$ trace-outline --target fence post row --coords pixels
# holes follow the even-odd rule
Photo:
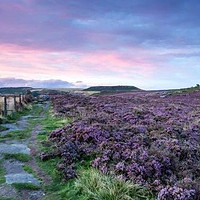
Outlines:
[[[1,112],[3,116],[6,117],[8,116],[8,105],[10,101],[8,101],[8,98],[11,97],[13,98],[14,108],[13,112],[14,111],[19,111],[23,106],[23,102],[25,102],[25,98],[24,95],[17,95],[19,96],[13,95],[0,95],[3,99],[3,106],[1,111],[0,109],[0,114]],[[19,98],[17,101],[17,97]]]

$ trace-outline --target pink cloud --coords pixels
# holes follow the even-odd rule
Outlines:
[[[73,79],[77,77],[78,81],[88,76],[113,76],[126,78],[130,76],[127,75],[136,74],[143,76],[151,76],[151,73],[156,69],[155,65],[148,60],[148,56],[136,49],[132,52],[138,52],[136,53],[132,53],[128,58],[121,53],[116,51],[99,51],[91,53],[85,52],[87,53],[63,52],[54,52],[46,50],[34,50],[18,46],[10,45],[0,45],[0,69],[2,77],[15,75],[21,78],[55,78],[59,77]]]

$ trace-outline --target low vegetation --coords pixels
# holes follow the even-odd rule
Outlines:
[[[118,200],[118,196],[123,200],[127,200],[126,196],[123,197],[124,194],[131,196],[129,199],[137,199],[146,200],[153,199],[151,194],[148,191],[141,187],[125,181],[124,180],[115,178],[112,176],[103,175],[102,173],[95,169],[91,168],[90,161],[91,159],[88,157],[87,161],[85,160],[84,164],[79,162],[76,163],[77,171],[78,171],[76,179],[69,180],[63,179],[63,174],[57,167],[59,163],[62,163],[62,159],[58,157],[55,157],[46,161],[41,161],[38,157],[38,164],[46,173],[50,175],[52,180],[49,185],[44,185],[46,196],[45,200],[52,200],[56,199],[60,200],[69,199],[73,200],[91,199],[95,199],[97,197],[102,195],[102,199],[114,200]],[[43,152],[51,152],[55,147],[53,143],[48,140],[49,133],[57,128],[63,127],[63,125],[71,123],[71,119],[68,117],[57,117],[52,114],[52,110],[50,109],[45,113],[45,118],[38,123],[42,124],[44,129],[42,133],[38,134],[37,138],[40,145],[40,150]],[[89,194],[89,189],[92,185],[98,187],[93,192],[93,194]],[[84,186],[88,187],[88,191],[84,191],[80,188]],[[100,184],[99,186],[95,185],[95,178],[99,180],[98,184]],[[100,186],[105,186],[105,187],[100,190]]]
[[[20,191],[25,189],[30,190],[38,190],[41,188],[39,186],[29,183],[13,183],[12,186],[14,186],[20,193]]]
[[[0,160],[0,185],[4,183],[5,183],[5,170],[2,165],[2,160]]]
[[[19,140],[28,138],[30,135],[31,128],[27,128],[29,129],[23,130],[13,131],[8,133],[4,135],[1,135],[0,133],[0,141],[11,140],[16,139],[14,140]]]
[[[75,164],[78,162],[83,163],[90,158],[91,162],[91,166],[99,170],[106,175],[120,176],[126,181],[141,185],[156,194],[158,200],[169,199],[200,200],[200,179],[198,171],[200,162],[200,154],[199,147],[200,131],[199,120],[200,114],[199,110],[200,106],[199,102],[200,96],[200,91],[190,91],[187,93],[174,94],[163,97],[161,93],[155,92],[147,92],[129,93],[121,95],[91,97],[69,94],[64,96],[59,95],[52,98],[54,111],[55,110],[58,116],[66,117],[70,117],[75,120],[61,128],[51,132],[48,142],[53,144],[52,152],[45,152],[40,156],[43,161],[59,158],[58,166],[58,170],[62,172],[65,179],[80,178],[79,171],[79,167]]]
[[[6,87],[4,88],[0,88],[0,94],[17,94],[15,95],[20,94],[26,94],[27,90],[29,90],[32,88],[28,87]]]
[[[7,130],[6,128],[0,125],[0,132]]]
[[[94,87],[89,87],[89,88],[82,90],[85,91],[101,91],[99,92],[106,91],[112,92],[119,91],[134,91],[138,90],[139,91],[140,89],[134,86],[92,86]]]
[[[11,115],[9,115],[5,120],[4,118],[4,123],[13,123],[17,121],[19,121],[19,119],[23,116],[28,115],[31,111],[32,108],[30,107],[33,105],[29,105],[29,107],[25,107],[22,111],[15,112]]]
[[[26,154],[18,153],[16,154],[4,154],[4,159],[14,159],[24,162],[28,162],[30,160],[30,156]]]
[[[119,178],[114,177],[110,175],[105,175],[98,171],[99,170],[89,168],[89,169],[81,171],[78,176],[74,183],[74,187],[69,189],[65,191],[66,190],[59,192],[65,194],[68,199],[71,200],[105,200],[149,200],[154,198],[151,198],[151,194],[146,190],[140,186],[124,180]]]

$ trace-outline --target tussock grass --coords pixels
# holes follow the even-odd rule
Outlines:
[[[14,159],[24,162],[28,162],[30,160],[30,156],[26,154],[19,153],[17,154],[4,154],[4,159]]]
[[[124,180],[120,179],[114,177],[109,175],[105,175],[98,171],[98,170],[90,168],[89,170],[85,170],[81,172],[80,173],[79,177],[75,180],[74,185],[74,187],[67,191],[64,190],[60,192],[62,194],[67,193],[68,200],[123,200],[148,200],[152,199],[150,193],[142,187],[138,185],[134,184],[130,182],[125,182]]]

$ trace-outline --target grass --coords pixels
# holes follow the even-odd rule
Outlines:
[[[200,89],[199,85],[194,86],[189,88],[184,88],[171,90],[171,94],[173,94],[186,93],[196,91],[200,90]]]
[[[13,139],[14,141],[14,139],[17,140],[25,139],[30,137],[31,128],[30,127],[25,130],[23,130],[13,131],[8,133],[4,135],[0,135],[0,141],[11,140]]]
[[[30,156],[26,154],[19,153],[17,154],[4,154],[4,159],[14,159],[24,162],[28,162],[30,160]]]
[[[5,179],[5,169],[3,167],[2,160],[0,160],[0,185],[4,184],[6,180]]]
[[[12,198],[0,197],[0,200],[16,200],[18,199]]]
[[[57,169],[57,164],[61,161],[60,158],[57,158],[49,160],[44,162],[37,158],[37,161],[40,167],[51,177],[52,181],[49,185],[45,185],[44,187],[44,191],[45,191],[47,197],[44,199],[51,200],[55,200],[53,199],[60,200],[61,198],[59,194],[59,191],[63,190],[70,185],[73,181],[65,182],[62,181],[62,176],[58,170]],[[52,147],[53,146],[49,145],[48,138],[49,133],[52,131],[65,125],[69,122],[69,119],[59,118],[56,117],[52,115],[51,108],[46,111],[44,119],[38,121],[43,127],[43,132],[39,134],[38,133],[37,139],[40,145],[39,144],[41,153],[42,152],[46,152],[51,151]]]
[[[25,139],[30,137],[31,129],[32,131],[33,126],[31,123],[30,126],[25,130],[20,130],[8,132],[8,133],[4,135],[0,135],[0,141],[11,140],[18,140]],[[12,116],[8,116],[6,120],[5,118],[3,121],[3,123],[13,123],[19,120],[20,120],[21,117],[24,116],[31,114],[34,112],[38,112],[37,110],[38,110],[35,105],[30,105],[30,107],[36,109],[36,110],[37,111],[32,110],[29,108],[24,108],[24,110],[23,111],[15,112]],[[1,127],[0,125],[0,129],[1,131]]]
[[[50,132],[58,128],[62,127],[68,123],[69,123],[69,119],[65,118],[58,118],[54,116],[49,112],[51,111],[47,111],[47,114],[44,116],[46,116],[44,120],[43,119],[42,124],[44,128],[44,129],[46,132]]]
[[[28,173],[33,175],[34,177],[41,181],[41,180],[40,176],[39,178],[37,174],[29,165],[25,164],[21,167],[23,167],[24,171]]]
[[[13,183],[12,186],[14,187],[19,191],[26,189],[27,190],[38,190],[41,188],[39,186],[29,183]]]
[[[36,116],[40,116],[43,110],[44,109],[40,106],[34,104],[32,109],[33,111],[33,115]]]
[[[138,185],[128,182],[125,181],[109,175],[105,175],[95,169],[90,168],[87,170],[82,170],[79,175],[79,177],[75,180],[74,185],[74,187],[68,188],[65,189],[67,190],[60,191],[59,194],[62,195],[70,200],[105,200],[148,200],[152,199],[150,193],[142,187]]]
[[[29,109],[29,107],[25,108],[21,111],[16,112],[9,116],[5,119],[4,123],[13,123],[19,120],[20,118],[21,117],[29,114],[32,108],[31,109],[32,105],[31,104]]]
[[[23,165],[23,167],[24,171],[25,171],[30,174],[33,174],[34,176],[35,173],[33,169],[28,165]]]

